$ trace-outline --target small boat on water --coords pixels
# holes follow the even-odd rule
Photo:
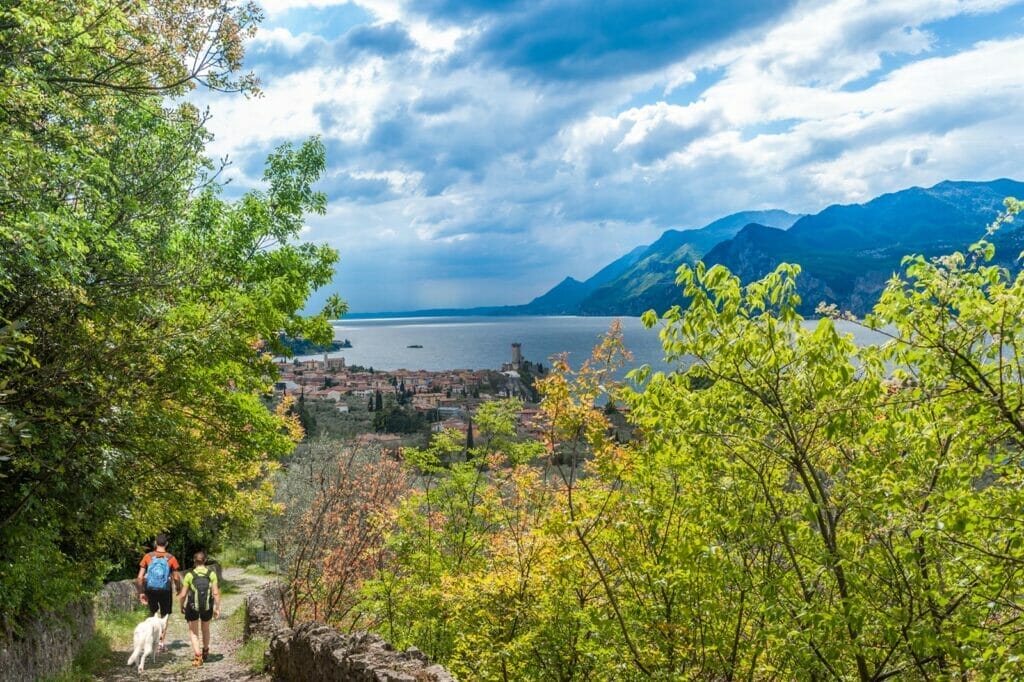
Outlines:
[[[423,348],[423,346],[419,344],[410,344],[412,345],[408,345],[407,348]]]

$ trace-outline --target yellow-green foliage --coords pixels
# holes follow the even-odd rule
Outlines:
[[[546,465],[524,466],[506,446],[445,469],[420,452],[417,462],[427,473],[424,490],[402,504],[390,543],[393,561],[364,587],[364,604],[380,621],[379,631],[400,645],[416,644],[466,679],[968,679],[1012,679],[1024,674],[1020,595],[1024,562],[1024,471],[1020,457],[1024,435],[1024,277],[989,265],[992,246],[983,240],[964,253],[935,259],[907,258],[905,274],[891,279],[867,325],[888,336],[886,344],[858,347],[828,318],[807,326],[797,314],[796,266],[783,265],[761,281],[744,286],[724,268],[681,268],[679,278],[689,305],[644,320],[660,327],[670,372],[636,371],[642,390],[619,390],[601,366],[620,351],[614,332],[577,376],[558,363],[543,387],[548,428]],[[603,391],[628,408],[641,438],[625,446],[614,443],[594,399]],[[551,462],[577,463],[586,455],[584,471]],[[1009,200],[1008,215],[1022,207]]]

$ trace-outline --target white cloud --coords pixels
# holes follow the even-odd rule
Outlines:
[[[278,78],[266,86],[261,97],[246,99],[231,96],[210,98],[209,103],[217,111],[210,127],[215,135],[214,152],[239,150],[284,140],[298,140],[318,133],[346,141],[364,140],[372,128],[379,108],[391,90],[380,78],[384,63],[377,58],[346,69],[317,67]],[[329,108],[333,113],[332,124],[326,127],[317,112],[317,106]]]
[[[728,65],[731,76],[740,78],[758,76],[789,83],[806,85],[826,89],[835,89],[868,75],[880,67],[885,54],[920,54],[932,47],[933,36],[922,26],[962,14],[995,11],[1018,0],[888,0],[881,2],[870,0],[836,0],[825,4],[805,2],[794,9],[787,18],[768,31],[762,39],[750,41],[749,36],[720,50],[695,56],[686,62],[693,68]]]
[[[457,43],[473,33],[472,29],[453,26],[444,28],[435,27],[424,21],[413,21],[408,26],[409,34],[419,47],[429,52],[447,55],[455,51]]]
[[[311,45],[318,42],[324,42],[322,38],[312,33],[304,32],[296,35],[284,27],[261,27],[247,45],[247,50],[259,49],[269,47],[280,47],[285,52],[292,55],[297,54]]]
[[[772,77],[772,66],[757,74],[740,69],[708,88],[697,102],[687,105],[656,104],[628,109],[613,117],[596,115],[568,129],[564,159],[575,164],[603,164],[609,173],[641,163],[629,149],[664,131],[666,126],[706,131],[697,139],[684,138],[664,163],[660,157],[647,164],[662,171],[672,165],[692,167],[720,162],[723,153],[734,156],[755,168],[777,172],[798,172],[808,156],[828,155],[831,147],[839,157],[846,147],[857,146],[868,156],[877,142],[880,149],[904,137],[909,141],[899,143],[901,159],[911,138],[923,130],[941,136],[951,129],[1020,109],[1024,102],[1024,74],[1008,66],[1024,62],[1024,38],[985,42],[951,56],[918,60],[890,73],[875,84],[860,91],[815,88]],[[756,134],[757,126],[778,121],[787,122],[785,130],[769,134]],[[813,160],[816,175],[828,158]],[[619,164],[609,164],[608,157],[621,156]]]
[[[809,212],[836,201],[858,201],[912,184],[930,184],[949,177],[977,179],[1019,174],[1022,134],[1017,114],[1024,103],[1024,38],[1010,37],[964,46],[939,45],[928,24],[962,14],[993,11],[1009,4],[1004,0],[841,0],[800,4],[775,24],[652,73],[618,81],[548,84],[528,81],[478,62],[461,63],[459,50],[472,39],[473,25],[440,28],[408,16],[399,0],[359,0],[377,22],[400,22],[417,46],[412,53],[334,65],[327,62],[267,80],[261,100],[213,97],[215,153],[262,154],[274,143],[319,134],[335,146],[328,175],[338,180],[352,179],[383,188],[371,198],[339,194],[326,216],[311,218],[309,238],[330,241],[342,250],[342,272],[369,273],[376,261],[391,278],[430,276],[436,278],[434,305],[516,302],[514,287],[532,281],[532,296],[569,274],[583,278],[612,259],[670,227],[693,227],[739,209],[776,207]],[[254,40],[297,55],[320,37],[307,33],[294,34],[272,24]],[[525,270],[503,289],[486,286],[478,272],[456,273],[470,262],[496,267],[503,259]],[[271,18],[289,8],[345,4],[334,0],[267,0]],[[474,283],[473,291],[456,296],[441,275],[449,271],[452,280]],[[388,306],[371,302],[377,290],[350,296],[358,309]],[[243,184],[251,182],[238,167],[231,172]]]

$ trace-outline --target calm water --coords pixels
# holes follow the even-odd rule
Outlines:
[[[577,367],[589,356],[593,347],[615,318],[607,317],[567,317],[526,316],[522,317],[450,317],[353,320],[343,320],[335,324],[336,339],[350,339],[354,347],[331,353],[331,357],[344,357],[347,363],[384,370],[405,369],[443,370],[448,369],[500,369],[502,363],[511,361],[511,343],[521,342],[523,358],[549,366],[551,355],[567,352],[571,366]],[[646,363],[658,368],[665,368],[656,329],[644,329],[638,318],[619,318],[622,322],[625,343],[634,356],[634,365]],[[846,324],[861,344],[873,341],[872,334]],[[419,344],[423,348],[408,348]]]

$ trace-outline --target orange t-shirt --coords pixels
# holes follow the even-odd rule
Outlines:
[[[147,568],[147,569],[154,555],[157,557],[169,557],[168,562],[168,566],[173,571],[177,571],[181,569],[175,557],[168,552],[158,551],[146,553],[140,562],[140,567]]]

